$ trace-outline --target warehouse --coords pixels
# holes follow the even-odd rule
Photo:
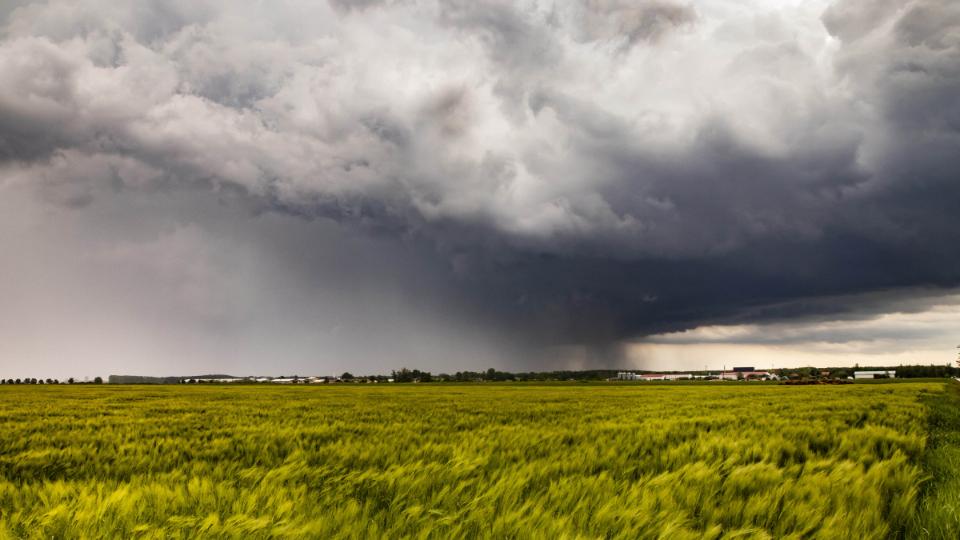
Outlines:
[[[895,378],[895,370],[887,370],[883,371],[854,371],[854,379],[866,379],[889,378]]]
[[[688,379],[692,379],[693,375],[689,373],[644,374],[640,374],[632,372],[619,372],[617,378],[619,380],[631,380],[654,381],[681,380]]]

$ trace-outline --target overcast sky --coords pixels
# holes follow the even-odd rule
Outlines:
[[[235,1],[231,0],[5,0],[0,12],[0,376],[88,376],[110,374],[287,374],[378,373],[405,366],[442,372],[493,367],[511,370],[585,368],[701,369],[744,364],[758,366],[952,363],[960,334],[960,3],[950,0],[444,0]]]

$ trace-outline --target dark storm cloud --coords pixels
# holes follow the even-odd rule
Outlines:
[[[914,291],[960,286],[960,191],[957,187],[960,145],[960,7],[944,0],[840,0],[790,9],[721,0],[692,4],[661,1],[307,2],[255,7],[223,2],[51,2],[24,5],[8,13],[0,53],[0,159],[8,185],[34,186],[46,201],[80,208],[130,190],[158,196],[195,188],[231,195],[257,211],[330,221],[396,246],[409,259],[430,268],[439,291],[457,291],[456,308],[480,324],[507,329],[537,346],[575,343],[613,352],[620,340],[712,324],[874,316],[877,290],[891,303]]]
[[[779,305],[760,306],[754,313],[742,317],[740,325],[727,319],[723,326],[703,326],[698,329],[665,334],[648,339],[648,343],[691,344],[717,343],[734,344],[802,345],[816,343],[846,344],[859,341],[875,342],[888,349],[902,351],[925,341],[940,341],[955,328],[957,298],[941,289],[931,288],[911,289],[909,297],[896,290],[855,295],[812,298]]]

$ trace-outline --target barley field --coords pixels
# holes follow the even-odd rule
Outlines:
[[[665,538],[946,538],[957,531],[957,483],[944,479],[958,467],[949,428],[930,438],[931,410],[948,415],[943,382],[798,387],[728,383],[709,385],[355,385],[312,387],[238,386],[2,386],[0,394],[0,538]]]

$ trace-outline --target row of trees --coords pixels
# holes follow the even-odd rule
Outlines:
[[[433,378],[430,372],[421,371],[417,369],[410,370],[405,367],[398,371],[392,371],[391,375],[394,381],[399,383],[420,382],[432,382]]]
[[[484,381],[562,381],[567,380],[600,381],[616,377],[617,370],[582,370],[578,371],[564,370],[559,370],[539,372],[508,372],[500,371],[490,368],[485,371],[478,372],[466,371],[457,372],[453,375],[441,374],[437,376],[441,380],[455,382]]]
[[[395,382],[473,382],[526,381],[601,381],[616,377],[617,370],[548,371],[542,372],[505,372],[491,368],[485,371],[459,371],[451,375],[444,373],[433,375],[429,372],[413,369],[404,368],[391,372]],[[819,368],[812,367],[776,369],[772,371],[785,378],[796,376],[803,378],[829,377],[843,379],[853,376],[854,372],[864,370],[872,371],[895,370],[897,378],[935,378],[960,377],[960,366],[942,365],[915,365],[891,367],[860,367],[862,366]],[[347,381],[356,379],[346,372],[340,379]],[[717,374],[717,370],[705,372],[695,371],[692,374]]]
[[[774,370],[780,375],[784,377],[798,376],[802,378],[813,378],[825,376],[841,379],[853,376],[855,371],[896,371],[896,378],[943,378],[960,376],[960,367],[945,365],[912,365],[892,367],[875,367],[868,366],[864,367],[857,365],[853,367],[839,367],[819,368],[809,367]]]
[[[43,379],[32,378],[0,379],[0,384],[74,384],[78,383],[71,377],[63,383],[58,379],[53,379],[49,378]],[[102,378],[98,376],[93,380],[93,384],[102,384]]]
[[[457,382],[522,381],[559,381],[574,380],[597,381],[605,380],[616,376],[617,370],[550,371],[544,372],[519,372],[515,373],[502,371],[491,368],[485,371],[459,371],[453,374],[442,373],[435,375],[429,372],[416,369],[403,368],[391,372],[391,377],[396,382]],[[352,374],[349,379],[345,376],[341,376],[341,380],[353,380]]]
[[[517,381],[596,381],[605,380],[616,376],[617,370],[599,370],[527,372],[505,372],[491,368],[485,371],[459,371],[451,375],[446,373],[434,375],[430,372],[405,368],[392,371],[390,378],[399,383],[426,382],[486,382]],[[830,377],[843,379],[853,375],[854,371],[865,370],[895,370],[897,378],[935,378],[960,377],[960,366],[945,365],[913,365],[893,367],[840,367],[820,368],[808,367],[773,370],[784,378],[799,377],[803,378]],[[199,378],[182,379],[173,377],[164,378],[111,376],[111,382],[121,383],[128,382],[147,382],[139,379],[148,379],[152,382],[191,384],[209,382]],[[340,376],[340,380],[350,382],[388,382],[388,377],[378,375],[357,377],[346,371]],[[40,379],[34,378],[16,379],[0,379],[0,384],[63,384],[57,379]],[[99,376],[94,378],[93,384],[103,384],[103,379]],[[79,384],[72,377],[65,381],[66,384]],[[138,379],[134,381],[120,379]]]

